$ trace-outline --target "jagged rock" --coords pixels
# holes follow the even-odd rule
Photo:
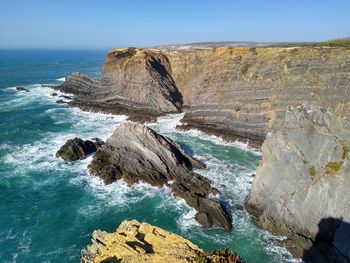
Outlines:
[[[19,91],[31,92],[29,90],[23,87],[16,87],[16,91],[21,92]]]
[[[66,80],[60,86],[54,87],[57,89],[63,92],[73,94],[79,96],[85,96],[83,95],[93,96],[93,91],[97,90],[99,85],[98,80],[89,77],[83,74],[78,72],[73,72],[70,76],[66,77]],[[93,101],[93,97],[89,98]]]
[[[240,204],[235,204],[234,207],[236,210],[244,210],[244,206]]]
[[[246,202],[246,209],[255,216],[258,224],[276,234],[288,236],[294,242],[290,248],[294,255],[304,257],[309,262],[350,262],[350,194],[350,158],[349,154],[350,144],[350,119],[339,117],[331,111],[305,104],[299,107],[288,109],[283,129],[269,133],[262,147],[262,160],[259,166],[249,195]]]
[[[211,252],[209,255],[205,255],[201,254],[199,258],[198,258],[196,262],[199,263],[244,263],[244,260],[237,254],[232,250],[230,249],[225,248]]]
[[[126,262],[130,263],[149,262],[196,262],[196,259],[205,252],[200,248],[188,240],[180,236],[146,223],[140,223],[135,220],[130,221],[123,221],[114,234],[98,230],[93,232],[92,245],[81,251],[81,263],[88,263],[111,262]]]
[[[65,95],[60,95],[58,96],[66,99],[71,100],[73,99],[73,97]]]
[[[231,229],[232,221],[230,215],[220,201],[207,198],[210,193],[217,194],[217,189],[211,187],[208,179],[192,171],[192,167],[199,168],[205,168],[205,164],[186,154],[180,146],[170,139],[161,135],[144,125],[133,123],[124,123],[118,127],[111,137],[107,140],[106,144],[98,149],[89,167],[92,174],[96,175],[103,179],[106,184],[122,179],[129,184],[133,184],[142,181],[160,187],[166,185],[170,187],[175,195],[184,199],[188,205],[194,208],[198,211],[197,219],[207,227],[218,226],[227,229]]]
[[[60,157],[66,161],[73,161],[85,159],[87,155],[89,155],[95,152],[97,148],[101,147],[104,143],[99,139],[94,142],[93,142],[89,140],[85,140],[85,141],[81,139],[76,137],[76,138],[68,140],[67,141],[59,150],[56,154],[57,157]]]
[[[61,99],[60,99],[55,102],[58,104],[63,104],[67,103],[67,102]]]

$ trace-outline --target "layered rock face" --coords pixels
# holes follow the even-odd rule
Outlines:
[[[350,145],[350,120],[339,116],[329,111],[306,104],[287,111],[284,125],[280,130],[269,133],[262,147],[262,160],[259,166],[249,195],[246,204],[247,209],[257,217],[257,224],[277,234],[288,236],[294,242],[291,251],[298,256],[302,256],[308,262],[350,262],[350,157],[349,153]]]
[[[124,123],[118,127],[111,137],[107,140],[106,144],[97,150],[89,167],[92,174],[99,176],[108,184],[120,179],[122,179],[129,184],[133,184],[142,181],[160,187],[166,185],[170,187],[175,195],[184,199],[188,205],[194,208],[198,211],[196,219],[206,227],[217,226],[230,229],[232,224],[232,220],[228,212],[220,201],[208,198],[209,193],[215,194],[219,191],[210,186],[210,181],[206,178],[192,171],[192,167],[199,168],[205,168],[204,164],[185,153],[180,146],[170,139],[156,133],[156,132],[144,125],[135,123]]]
[[[183,120],[183,129],[196,128],[232,139],[238,138],[248,140],[254,145],[261,144],[269,129],[279,129],[285,117],[285,109],[289,106],[296,106],[304,102],[312,102],[313,104],[333,109],[338,115],[350,114],[350,97],[348,85],[350,81],[350,52],[349,48],[309,47],[259,47],[248,48],[232,47],[208,47],[203,49],[181,48],[174,50],[137,49],[133,48],[112,50],[108,53],[99,85],[93,80],[89,80],[82,76],[74,75],[63,84],[61,90],[68,90],[75,94],[84,90],[94,92],[88,96],[79,95],[72,104],[88,109],[127,114],[136,120],[143,120],[171,112],[179,112],[182,108],[186,113]]]
[[[98,230],[94,231],[92,237],[92,245],[81,251],[81,263],[117,262],[133,263],[146,262],[155,263],[166,262],[173,262],[224,263],[241,263],[244,261],[235,253],[229,249],[223,249],[219,251],[215,251],[209,255],[203,250],[188,240],[178,235],[169,232],[158,227],[132,220],[133,221],[123,221],[114,234]]]
[[[71,105],[80,107],[85,110],[101,111],[119,114],[127,114],[132,120],[148,120],[166,113],[172,113],[181,112],[182,98],[169,72],[170,67],[166,57],[161,53],[157,51],[130,48],[128,49],[116,49],[108,54],[106,60],[103,72],[100,81],[92,79],[82,74],[75,73],[68,77],[66,81],[57,89],[77,95]]]
[[[311,102],[317,105],[333,109],[339,115],[350,115],[350,96],[349,92],[350,72],[350,50],[345,48],[319,48],[307,47],[285,48],[278,47],[270,48],[237,48],[219,47],[210,49],[184,52],[178,51],[170,51],[166,53],[172,68],[172,75],[178,88],[183,96],[184,102],[185,115],[182,121],[185,128],[198,128],[210,133],[231,137],[247,139],[258,144],[263,141],[268,130],[273,129],[279,129],[285,117],[285,111],[288,106],[297,106],[304,102]]]

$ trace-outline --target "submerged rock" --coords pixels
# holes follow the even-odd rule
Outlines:
[[[89,140],[85,140],[85,141],[81,139],[76,137],[76,138],[68,140],[59,150],[56,154],[57,157],[60,157],[66,161],[73,161],[85,159],[87,155],[89,155],[95,152],[103,143],[100,139],[96,140],[93,142]]]
[[[92,245],[81,251],[81,262],[86,263],[111,262],[126,262],[130,263],[149,262],[195,262],[198,256],[205,253],[204,251],[188,240],[180,236],[146,223],[140,223],[135,220],[130,221],[123,221],[114,234],[98,230],[93,232]]]
[[[350,158],[349,154],[350,146],[350,120],[336,115],[329,111],[306,104],[287,111],[285,123],[281,130],[269,133],[262,147],[262,160],[259,166],[249,195],[246,202],[246,207],[249,212],[256,216],[257,224],[279,235],[285,235],[294,242],[289,247],[294,255],[302,257],[308,262],[350,262],[350,194]]]
[[[226,229],[230,229],[232,224],[232,220],[227,210],[220,201],[208,198],[209,193],[217,194],[218,190],[211,187],[210,182],[208,179],[192,171],[192,168],[204,168],[205,164],[186,154],[180,146],[170,139],[161,135],[144,125],[133,123],[124,123],[118,127],[111,137],[107,140],[106,144],[97,150],[89,167],[92,174],[99,176],[107,184],[111,183],[117,180],[122,179],[130,185],[141,181],[160,187],[166,185],[170,187],[175,195],[184,199],[188,205],[196,209],[198,213],[195,218],[206,227],[218,226]]]
[[[31,92],[29,90],[23,87],[16,87],[16,91],[17,91],[21,92],[19,91]]]

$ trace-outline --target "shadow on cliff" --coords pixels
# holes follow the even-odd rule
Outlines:
[[[312,245],[309,249],[304,250],[303,256],[302,258],[304,262],[309,263],[350,263],[350,223],[346,222],[341,218],[323,218],[318,225],[319,230]]]

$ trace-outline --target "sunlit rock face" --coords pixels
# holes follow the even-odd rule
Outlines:
[[[249,195],[247,199],[246,206],[251,213],[257,217],[257,223],[264,228],[281,235],[285,235],[294,241],[290,249],[296,256],[303,256],[311,262],[350,262],[350,197],[349,193],[350,189],[350,120],[336,115],[328,110],[305,104],[298,107],[289,109],[286,113],[286,118],[283,126],[280,130],[268,133],[262,148],[262,160],[259,166]]]

